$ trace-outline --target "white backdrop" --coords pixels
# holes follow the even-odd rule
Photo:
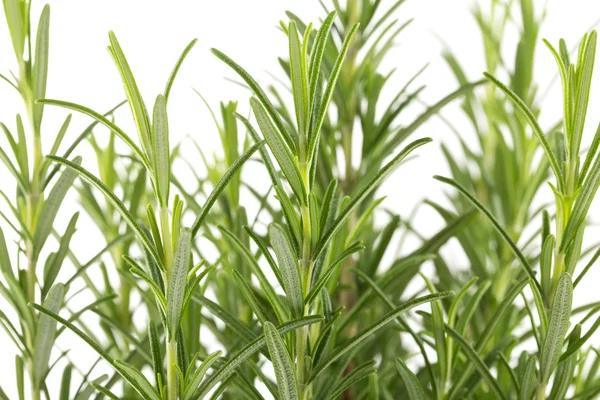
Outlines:
[[[51,0],[51,35],[49,79],[47,97],[76,102],[100,111],[107,110],[125,97],[117,71],[106,50],[108,30],[114,30],[134,72],[143,96],[150,102],[163,90],[166,79],[182,49],[193,37],[199,40],[180,72],[169,102],[170,125],[174,143],[189,133],[200,139],[203,148],[218,151],[219,138],[208,112],[191,88],[197,88],[214,107],[221,100],[238,99],[243,113],[247,110],[248,92],[222,78],[236,76],[209,52],[210,47],[220,48],[263,82],[269,82],[268,71],[281,75],[276,58],[287,53],[284,35],[276,28],[280,19],[285,19],[284,11],[290,9],[307,21],[317,22],[324,13],[317,0],[219,0],[205,1],[105,0],[101,1]],[[415,17],[414,23],[399,37],[399,43],[385,63],[386,68],[397,67],[395,83],[399,86],[428,61],[431,65],[419,81],[428,85],[422,99],[432,103],[456,88],[456,83],[440,57],[440,36],[453,49],[472,79],[479,79],[483,70],[483,52],[476,24],[470,14],[471,0],[408,0],[396,15],[401,21]],[[439,141],[451,136],[442,124],[433,120],[418,131],[414,137],[432,136],[436,142],[419,150],[420,157],[399,169],[382,191],[387,195],[386,207],[405,214],[424,197],[441,199],[443,186],[430,177],[435,174],[447,174],[447,169],[439,150]],[[600,17],[600,3],[596,0],[548,0],[548,17],[540,34],[555,44],[562,36],[571,47]],[[0,364],[0,384],[10,396],[14,396],[14,350],[4,333],[0,333],[0,344],[3,360]],[[15,113],[23,111],[17,93],[0,81],[0,120],[13,127]],[[543,90],[555,74],[554,61],[541,43],[538,48],[535,76]],[[0,22],[0,72],[5,74],[16,66],[4,18]],[[100,248],[99,238],[88,219],[80,218],[75,243],[77,249]],[[555,85],[543,108],[543,123],[547,126],[559,119],[561,98],[556,96],[559,85]],[[589,138],[599,119],[600,78],[598,69],[594,83],[587,133]],[[71,349],[74,360],[92,360],[96,357],[81,341],[67,335],[62,347]],[[62,110],[46,107],[43,132],[56,132],[67,113]],[[594,284],[600,276],[596,268],[586,287],[579,289],[578,303],[600,299]],[[91,121],[87,118],[75,114],[65,143],[72,139]],[[430,213],[417,217],[425,233],[435,232],[441,223]],[[118,123],[133,132],[128,110],[124,108],[117,115]],[[10,194],[11,180],[5,170],[0,169],[0,186]],[[515,39],[514,33],[502,44],[514,55]],[[33,0],[33,15],[38,16],[44,1]],[[94,160],[84,157],[84,165],[94,171]],[[79,154],[92,155],[88,146],[82,146]],[[46,150],[54,138],[45,136]],[[447,109],[444,113],[451,117],[455,106]],[[538,9],[547,1],[535,0]],[[58,224],[64,226],[67,213]],[[57,386],[61,377],[55,377]]]

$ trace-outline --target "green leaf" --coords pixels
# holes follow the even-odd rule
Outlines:
[[[576,95],[573,114],[574,118],[572,122],[572,132],[570,140],[571,153],[576,157],[578,157],[588,106],[592,76],[596,52],[596,45],[597,35],[596,31],[592,31],[583,42],[584,48],[577,66],[577,85],[575,95]]]
[[[112,191],[102,182],[88,171],[77,164],[56,156],[46,156],[51,160],[68,167],[73,170],[88,182],[97,188],[117,210],[125,220],[129,226],[141,241],[144,247],[158,265],[162,265],[161,259],[158,256],[157,252],[150,239],[140,225],[136,221],[134,217]]]
[[[302,45],[295,22],[292,20],[289,24],[288,32],[289,42],[290,77],[298,129],[301,140],[305,138],[307,134],[309,121],[308,120],[310,101],[309,97],[308,78],[308,74],[306,56],[303,51]],[[299,148],[303,149],[305,145],[301,143]]]
[[[543,298],[547,300],[549,299],[551,288],[551,280],[552,266],[554,246],[554,236],[549,234],[545,239],[543,243],[540,261],[541,281],[541,286]]]
[[[4,10],[15,54],[19,63],[23,63],[23,56],[27,34],[28,20],[27,22],[25,3],[18,0],[7,0],[3,2],[4,4]]]
[[[41,315],[38,321],[34,347],[34,358],[33,363],[35,374],[36,386],[41,387],[44,378],[48,369],[48,365],[52,349],[54,344],[56,332],[56,321],[47,315]],[[65,289],[64,285],[59,283],[53,286],[44,302],[44,307],[55,313],[59,311],[62,305],[65,293]]]
[[[334,91],[343,63],[352,41],[360,25],[359,23],[353,25],[343,42],[342,47],[336,59],[326,86],[325,91],[320,104],[316,118],[316,124],[311,133],[308,152],[311,161],[314,161],[316,153],[317,146],[316,146],[320,131],[326,116],[330,101],[333,95]]]
[[[519,260],[530,278],[534,281],[540,292],[542,291],[540,284],[537,280],[534,272],[526,258],[505,230],[496,219],[475,196],[470,193],[456,181],[442,176],[434,176],[434,179],[449,185],[457,189],[461,193],[480,211],[485,215],[492,224],[495,229],[509,246],[514,254]]]
[[[115,400],[119,400],[119,397],[110,391],[110,390],[103,386],[97,383],[92,381],[89,385],[99,392],[110,399]]]
[[[432,313],[432,317],[433,327],[432,327],[438,361],[439,375],[441,382],[445,382],[450,372],[450,366],[448,362],[448,355],[446,343],[446,337],[444,327],[444,311],[441,305],[437,302],[430,303]],[[422,273],[420,273],[426,284],[427,288],[432,294],[437,292],[437,290],[431,281]]]
[[[152,130],[152,134],[154,161],[155,182],[161,207],[168,206],[169,199],[170,177],[170,168],[171,162],[170,158],[169,137],[168,120],[166,106],[166,98],[159,94],[156,100],[153,113]]]
[[[275,186],[281,187],[281,183],[278,175],[273,164],[267,149],[265,147],[261,147],[259,150],[261,157],[273,184]],[[248,132],[256,144],[262,140],[248,119],[241,115],[235,112],[235,117],[242,122],[248,131]]]
[[[417,377],[406,365],[400,358],[395,358],[395,364],[397,369],[406,387],[408,394],[410,400],[424,400],[426,399],[424,391]]]
[[[237,335],[245,341],[249,342],[256,337],[255,333],[243,323],[239,319],[239,318],[231,314],[216,303],[205,297],[195,293],[193,296],[193,300],[200,305],[207,308],[211,313],[213,315],[222,321]]]
[[[466,334],[467,329],[472,318],[476,311],[479,307],[484,295],[488,291],[491,286],[491,282],[489,280],[485,280],[477,289],[476,292],[472,295],[460,316],[459,317],[456,326],[452,326],[462,335]]]
[[[46,89],[48,66],[49,40],[50,9],[49,5],[45,5],[42,11],[38,25],[38,29],[36,39],[35,57],[33,66],[32,79],[34,93],[33,94],[34,100],[43,98],[45,97]],[[43,113],[43,104],[35,104],[33,107],[33,116],[34,124],[37,134],[39,134]]]
[[[27,180],[30,175],[29,170],[29,164],[27,148],[27,142],[22,121],[21,116],[17,113],[16,121],[18,136],[18,143],[6,125],[0,122],[0,127],[6,137],[21,173],[19,175],[18,170],[10,160],[7,154],[2,150],[0,153],[0,158],[17,180],[19,185],[22,187],[26,187],[29,183]]]
[[[277,110],[258,83],[250,75],[250,74],[226,55],[220,51],[212,47],[211,52],[235,71],[247,84],[264,107],[271,118],[274,122],[278,130],[282,135],[288,147],[295,153],[296,147],[293,139],[287,130]]]
[[[29,185],[21,175],[18,170],[11,161],[7,154],[6,154],[2,148],[0,148],[0,161],[2,161],[6,167],[16,180],[18,187],[26,192]]]
[[[549,325],[547,334],[545,338],[541,354],[540,361],[541,368],[540,375],[543,382],[547,382],[555,368],[561,354],[565,336],[570,323],[570,319],[573,293],[573,288],[570,275],[564,271],[560,277],[558,283],[553,299]]]
[[[294,208],[292,204],[290,199],[285,192],[280,186],[276,185],[274,187],[276,193],[287,223],[293,235],[294,242],[296,250],[298,248],[298,244],[301,243],[302,235],[299,215]]]
[[[52,311],[44,307],[34,303],[29,303],[29,306],[43,314],[58,322],[62,325],[66,327],[83,340],[116,370],[141,396],[145,400],[161,400],[160,397],[156,396],[154,391],[146,393],[145,388],[140,385],[137,380],[133,377],[124,369],[117,366],[117,362],[98,344],[78,328],[70,322],[64,319]]]
[[[164,95],[165,102],[167,102],[173,85],[175,79],[179,70],[185,59],[196,43],[199,39],[193,39],[185,48],[176,63],[170,75],[165,88]]]
[[[67,365],[63,371],[60,388],[59,395],[59,400],[70,400],[70,389],[72,373],[73,368],[72,365]]]
[[[12,267],[12,265],[6,243],[5,237],[3,231],[0,226],[0,269],[5,279],[9,280],[16,280]]]
[[[446,332],[457,342],[472,365],[476,368],[483,378],[488,384],[490,388],[497,398],[502,399],[506,399],[498,382],[493,376],[485,364],[474,349],[460,334],[446,324]]]
[[[114,33],[110,30],[109,35],[110,44],[109,51],[120,73],[126,94],[141,142],[148,158],[152,159],[152,136],[150,123],[148,113],[138,88],[134,77],[127,61],[118,41]]]
[[[250,237],[255,243],[261,251],[263,255],[267,261],[280,285],[283,287],[283,279],[275,261],[270,252],[264,240],[251,229],[247,226],[244,226],[243,229]],[[252,253],[248,252],[246,253],[249,255]]]
[[[295,372],[290,356],[282,339],[274,325],[266,320],[264,327],[264,334],[273,365],[277,381],[280,399],[285,400],[292,400],[300,398]]]
[[[264,274],[258,263],[244,244],[230,231],[223,227],[219,227],[224,236],[233,246],[236,251],[241,254],[254,274],[257,278],[261,287],[279,320],[283,322],[287,319],[288,313],[281,300]]]
[[[238,366],[261,349],[266,343],[265,335],[261,335],[245,346],[238,351],[213,374],[200,388],[196,396],[192,396],[193,399],[202,398],[219,382],[224,381],[233,374]],[[291,321],[282,324],[276,328],[279,334],[282,335],[300,328],[319,322],[323,320],[323,316],[310,316]]]
[[[237,270],[233,270],[232,274],[235,281],[242,294],[252,310],[260,322],[263,326],[267,320],[261,306],[252,289]]]
[[[600,187],[600,157],[597,157],[592,168],[581,189],[574,205],[566,227],[565,226],[564,235],[560,243],[560,251],[563,252],[576,236],[581,224],[584,223],[590,207],[598,190]]]
[[[310,291],[306,297],[306,304],[312,304],[316,297],[336,270],[339,265],[348,257],[357,252],[362,251],[365,247],[362,242],[356,242],[352,244],[345,250],[324,270],[319,278],[316,282],[312,287]]]
[[[483,351],[493,337],[493,335],[505,316],[512,308],[513,303],[517,296],[521,293],[528,282],[530,282],[529,278],[526,278],[513,285],[511,289],[506,293],[502,302],[497,308],[494,314],[482,333],[478,337],[475,347],[475,351],[479,352]],[[456,379],[448,397],[450,399],[454,399],[461,394],[460,393],[463,388],[466,381],[472,373],[474,368],[473,364],[468,364],[458,379]],[[489,281],[487,281],[487,285],[489,288]]]
[[[311,52],[311,58],[309,67],[310,97],[310,106],[312,111],[314,105],[318,81],[321,73],[321,65],[327,42],[336,14],[334,10],[328,14],[318,31]]]
[[[456,317],[458,312],[458,308],[461,304],[464,297],[468,291],[479,279],[478,277],[473,277],[464,285],[454,298],[452,302],[448,311],[448,325],[455,328]]]
[[[363,379],[369,376],[375,376],[377,371],[374,367],[376,361],[368,361],[363,364],[355,368],[341,379],[337,385],[327,397],[328,400],[334,400],[339,399],[342,394],[347,390]]]
[[[178,329],[182,313],[182,309],[186,286],[191,254],[191,232],[189,228],[184,228],[179,237],[176,248],[172,269],[168,271],[169,275],[167,294],[167,319],[168,335],[167,339],[173,337]]]
[[[276,129],[268,115],[263,105],[254,98],[250,98],[250,104],[260,129],[270,149],[278,163],[295,195],[297,196],[301,204],[307,204],[307,195],[300,171],[297,166],[290,148],[285,143],[280,132]]]
[[[59,106],[65,108],[74,110],[89,116],[99,123],[103,125],[116,134],[120,139],[124,141],[127,145],[140,159],[147,169],[151,171],[153,168],[147,156],[132,140],[124,131],[111,121],[107,117],[81,105],[64,101],[49,99],[40,99],[35,102],[50,105]],[[89,133],[87,129],[83,133]]]
[[[484,76],[488,79],[503,92],[507,95],[514,104],[525,116],[528,122],[532,128],[535,135],[539,141],[544,151],[552,169],[559,183],[559,188],[564,187],[564,178],[563,176],[555,154],[550,146],[542,129],[539,125],[534,115],[527,105],[511,90],[497,79],[488,73],[484,73]]]
[[[129,375],[130,379],[134,380],[136,384],[141,390],[141,394],[145,395],[145,397],[154,400],[160,400],[160,395],[156,391],[151,384],[143,374],[134,366],[119,360],[115,360],[115,366],[118,370],[122,370],[125,374]]]
[[[44,298],[53,285],[56,279],[70,248],[70,242],[72,237],[75,232],[75,226],[78,219],[79,213],[75,213],[69,222],[65,231],[60,240],[59,250],[47,258],[44,270],[42,293],[42,298]]]
[[[196,218],[191,228],[192,238],[195,237],[207,216],[210,210],[231,179],[238,173],[244,164],[265,142],[259,142],[251,147],[235,161],[223,175],[206,200],[206,201],[200,212]]]
[[[220,350],[219,350],[211,354],[206,357],[199,368],[195,371],[189,383],[185,389],[184,396],[184,400],[191,400],[196,398],[192,396],[196,391],[200,385],[206,373],[214,363],[218,360],[222,353]]]
[[[36,225],[36,229],[33,242],[34,251],[33,258],[37,261],[39,254],[52,230],[55,218],[68,190],[72,185],[74,180],[77,175],[75,170],[71,168],[66,168],[63,172],[51,191],[47,198],[44,202]],[[71,162],[64,160],[65,162],[80,169],[81,157],[77,157]]]
[[[404,312],[419,305],[438,300],[454,295],[453,291],[447,291],[416,298],[407,302],[387,313],[370,326],[337,348],[323,361],[314,367],[312,374],[307,383],[311,382],[326,368],[341,357],[353,349],[366,339],[373,338],[374,333],[398,317]]]
[[[15,372],[17,384],[17,391],[19,400],[25,400],[24,393],[24,365],[22,357],[16,354],[15,359]]]
[[[519,400],[530,400],[537,385],[536,368],[536,358],[533,356],[529,356],[525,368],[522,378],[519,396]]]
[[[153,293],[161,311],[166,315],[166,311],[167,307],[165,298],[163,292],[156,282],[146,274],[146,272],[142,270],[138,263],[134,261],[134,260],[127,256],[123,256],[123,258],[126,262],[132,266],[129,271],[133,274],[143,279],[148,285],[150,289]]]
[[[154,371],[156,387],[159,387],[159,383],[164,379],[163,358],[162,358],[160,341],[157,329],[153,322],[151,320],[148,325],[148,336],[149,340],[152,359],[153,371]]]
[[[579,350],[593,335],[600,326],[600,317],[599,317],[585,334],[585,335],[581,337],[570,343],[566,351],[560,356],[559,362],[565,361],[569,357]]]
[[[431,138],[423,138],[413,142],[404,148],[398,155],[382,168],[374,178],[359,192],[343,210],[326,232],[324,232],[314,251],[313,259],[317,259],[325,249],[335,233],[339,230],[346,221],[354,209],[375,190],[382,181],[415,149],[427,143],[431,142]]]
[[[269,238],[276,255],[280,272],[282,276],[284,287],[292,314],[297,317],[303,315],[304,309],[304,304],[303,291],[300,274],[298,259],[294,254],[291,245],[283,228],[276,224],[269,225]]]
[[[589,169],[591,166],[595,156],[598,154],[598,149],[600,146],[600,123],[598,126],[589,149],[588,150],[583,164],[579,173],[579,178],[577,183],[577,187],[581,186],[586,178],[587,178]]]

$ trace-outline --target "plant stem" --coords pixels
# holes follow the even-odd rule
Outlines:
[[[168,400],[177,400],[178,396],[177,385],[177,342],[175,338],[176,336],[173,334],[171,338],[167,344],[167,351],[166,355],[167,359],[167,380]]]
[[[536,400],[545,400],[545,395],[547,383],[543,382],[545,383],[540,383],[540,384],[537,389],[536,394]]]
[[[163,246],[165,261],[164,259],[166,272],[170,270],[173,262],[173,247],[170,229],[169,220],[169,211],[167,207],[163,206],[160,210],[161,232],[163,240]]]
[[[167,344],[166,354],[167,362],[167,400],[177,400],[178,396],[177,357],[177,342],[175,332],[171,332],[171,335]],[[169,222],[169,209],[165,206],[160,207],[160,214],[162,241],[166,274],[165,275],[165,283],[167,287],[173,262],[173,247]],[[170,294],[167,289],[167,299]]]
[[[302,257],[300,264],[303,292],[303,296],[306,296],[310,287],[311,272],[312,268],[311,255],[311,240],[310,211],[307,205],[301,207],[303,230]],[[308,327],[303,327],[296,331],[296,344],[297,366],[297,377],[300,388],[301,400],[306,399],[310,388],[305,387],[305,368],[306,344],[308,337]],[[305,317],[310,312],[309,307],[305,307],[304,312]]]

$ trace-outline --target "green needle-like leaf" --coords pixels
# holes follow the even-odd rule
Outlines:
[[[314,251],[313,258],[316,260],[326,248],[333,236],[342,226],[347,220],[354,209],[377,188],[382,181],[415,149],[427,143],[431,142],[431,138],[423,138],[413,142],[404,148],[398,155],[382,168],[374,178],[357,194],[340,214],[325,233],[321,237]]]
[[[306,191],[301,174],[294,160],[294,156],[289,148],[285,143],[280,133],[273,124],[262,104],[254,98],[250,98],[250,103],[260,129],[273,155],[287,179],[290,186],[302,204],[306,204],[308,200]]]
[[[297,317],[303,315],[304,306],[303,291],[300,274],[298,259],[294,254],[291,245],[283,228],[276,224],[272,224],[269,228],[269,238],[276,255],[284,286],[293,315]]]
[[[194,222],[191,229],[192,233],[192,237],[195,237],[212,207],[219,197],[227,185],[236,174],[239,173],[244,164],[265,142],[259,142],[251,147],[231,165],[227,171],[223,175],[206,200],[206,201],[200,212]]]
[[[34,347],[34,368],[36,380],[36,385],[41,385],[48,369],[49,365],[49,360],[55,339],[56,331],[56,320],[47,315],[43,314],[38,321]],[[52,287],[47,296],[44,302],[44,307],[53,312],[58,313],[63,303],[65,292],[65,286],[59,283]]]
[[[167,206],[169,201],[169,191],[171,178],[170,169],[171,162],[170,159],[169,136],[168,122],[166,106],[166,98],[159,94],[156,100],[154,108],[152,124],[152,137],[153,143],[154,165],[155,181],[161,206]]]
[[[265,108],[268,114],[274,122],[279,132],[282,133],[284,139],[288,147],[295,153],[296,147],[294,141],[285,126],[277,110],[258,83],[250,74],[226,55],[217,49],[212,48],[211,52],[231,68],[243,79],[253,92],[255,96],[259,99],[261,103]]]
[[[319,105],[318,112],[316,118],[316,124],[310,135],[308,153],[310,160],[314,160],[319,134],[327,113],[332,96],[345,58],[351,43],[360,25],[357,22],[352,28],[344,40],[341,50],[335,62],[322,99]]]
[[[67,167],[63,172],[51,191],[43,206],[38,219],[34,239],[34,259],[38,258],[40,252],[52,230],[53,224],[59,209],[65,197],[67,192],[72,185],[74,180],[77,175],[76,170]],[[81,157],[77,157],[72,162],[65,160],[68,163],[80,169]]]
[[[87,343],[91,347],[105,360],[114,367],[117,372],[137,391],[144,400],[161,400],[154,390],[147,392],[145,387],[134,377],[126,370],[118,365],[116,360],[113,359],[108,353],[104,351],[100,345],[95,342],[91,338],[70,322],[64,319],[57,314],[37,304],[30,303],[29,305],[41,313],[50,317],[69,329]]]
[[[570,324],[570,319],[573,294],[573,288],[571,278],[569,274],[565,272],[560,276],[556,290],[553,299],[548,330],[544,342],[541,354],[540,361],[541,368],[540,373],[541,379],[547,383],[559,360],[564,342],[565,335]]]
[[[529,263],[524,255],[511,238],[510,236],[493,215],[485,207],[482,203],[457,182],[451,179],[440,176],[434,176],[434,178],[457,189],[462,194],[480,211],[486,216],[496,230],[502,237],[509,246],[514,254],[519,260],[524,268],[529,277],[533,280],[541,293],[541,287]]]
[[[88,171],[77,164],[57,156],[46,156],[51,160],[68,167],[73,170],[88,182],[95,186],[119,212],[133,231],[134,231],[146,249],[158,265],[162,265],[162,262],[158,256],[156,249],[147,235],[140,225],[136,221],[134,217],[125,206],[109,188],[102,182]]]
[[[127,145],[139,158],[149,171],[153,169],[148,157],[146,155],[133,141],[125,132],[105,116],[94,111],[86,107],[77,104],[59,100],[47,99],[41,99],[36,101],[43,104],[52,105],[74,110],[89,116],[101,124],[107,127],[111,131],[115,133],[120,139],[124,141]]]
[[[148,158],[152,159],[152,136],[150,122],[147,110],[136,83],[135,79],[119,43],[114,33],[110,30],[109,35],[110,44],[109,51],[112,56],[115,63],[119,70],[127,97],[141,142]]]
[[[424,400],[426,399],[424,391],[418,379],[410,369],[406,365],[400,358],[395,358],[395,364],[397,369],[403,381],[406,386],[409,397],[410,400]]]
[[[300,398],[295,372],[290,356],[281,337],[273,324],[267,321],[264,326],[264,334],[274,368],[279,390],[280,399],[285,400],[296,400]]]
[[[457,332],[450,327],[446,325],[446,330],[451,337],[458,343],[466,357],[479,372],[487,383],[492,391],[498,399],[506,399],[506,398],[498,382],[493,376],[485,364],[471,345]]]
[[[201,386],[197,396],[191,398],[202,398],[219,382],[224,381],[234,373],[236,368],[246,360],[260,350],[266,343],[266,339],[264,334],[257,338],[242,348],[225,363]],[[317,323],[323,320],[323,316],[309,316],[290,321],[280,325],[276,328],[279,334],[281,335],[312,324]]]
[[[519,110],[524,114],[532,128],[544,151],[561,189],[564,185],[564,178],[561,172],[561,169],[555,154],[548,142],[546,136],[538,123],[534,115],[526,104],[511,90],[497,79],[488,73],[484,73],[485,77],[488,79],[502,91],[506,94]]]
[[[189,228],[184,228],[179,237],[176,248],[172,269],[168,271],[169,275],[167,293],[167,314],[168,338],[172,337],[177,331],[183,311],[182,309],[186,287],[190,261],[191,259],[191,232]]]
[[[316,377],[335,361],[352,350],[362,342],[367,339],[372,338],[377,331],[395,319],[404,312],[419,305],[433,301],[440,300],[455,294],[451,291],[446,291],[416,298],[405,303],[381,317],[373,324],[349,340],[344,344],[335,350],[323,361],[314,367],[313,373],[309,379],[309,383],[313,381]]]
[[[165,102],[167,102],[174,82],[179,70],[187,56],[197,42],[198,39],[193,39],[185,48],[176,63],[170,75],[165,88],[164,94]]]
[[[39,20],[36,41],[35,56],[33,68],[33,76],[34,99],[41,99],[45,97],[47,80],[48,66],[49,42],[50,6],[46,5],[43,9]],[[35,104],[33,111],[34,124],[38,133],[40,128],[43,114],[43,104]]]

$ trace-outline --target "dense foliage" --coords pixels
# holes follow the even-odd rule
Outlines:
[[[278,63],[288,80],[262,85],[223,50],[211,49],[226,71],[251,92],[248,116],[235,101],[222,101],[217,112],[200,96],[212,114],[223,151],[212,157],[193,136],[175,144],[169,132],[168,102],[179,70],[197,40],[192,40],[176,62],[162,93],[144,100],[116,34],[109,32],[109,50],[122,80],[126,101],[102,112],[61,99],[47,99],[50,6],[34,17],[29,0],[3,0],[4,12],[18,70],[1,76],[8,96],[20,96],[27,114],[0,125],[5,137],[1,143],[0,279],[2,340],[16,348],[14,391],[19,400],[116,399],[400,399],[592,399],[600,397],[600,353],[590,343],[600,323],[598,302],[573,308],[573,293],[600,256],[599,246],[583,247],[588,216],[600,183],[600,126],[589,142],[584,134],[596,50],[597,32],[586,33],[573,53],[562,40],[556,46],[544,40],[547,50],[555,59],[563,95],[563,114],[554,126],[544,127],[538,122],[543,111],[533,63],[545,12],[534,8],[534,0],[492,1],[473,10],[485,51],[486,78],[470,79],[449,46],[442,54],[458,84],[456,90],[428,106],[421,101],[420,70],[395,89],[382,61],[397,50],[393,44],[409,23],[398,20],[404,1],[352,0],[327,4],[318,28],[289,12],[279,28],[289,44]],[[452,177],[435,176],[448,201],[426,200],[430,211],[442,217],[445,227],[425,238],[413,221],[414,211],[391,212],[378,192],[394,171],[432,141],[420,135],[420,127],[436,117],[456,136],[460,152],[441,144]],[[87,213],[104,238],[103,249],[82,261],[72,247],[80,213]],[[58,132],[47,131],[42,116],[57,107],[88,116],[91,123],[68,148],[63,141],[72,121],[69,114]],[[84,370],[54,346],[58,337],[69,330],[99,355],[90,370]],[[64,231],[53,228],[69,190],[77,192],[81,210],[73,213]],[[476,140],[469,140],[441,110],[456,101]],[[265,185],[243,182],[244,170],[248,162],[259,162]],[[127,132],[113,115],[120,107],[128,107],[136,132]],[[440,250],[447,245],[459,247],[466,257],[466,271]],[[520,32],[508,64],[502,42],[510,29]],[[190,142],[204,165],[201,170],[183,156],[182,147]],[[398,234],[419,242],[409,253],[399,252]],[[539,205],[536,199],[549,183],[555,201]],[[77,150],[86,145],[93,149],[96,160],[82,160]],[[99,361],[111,366],[113,375],[95,373]],[[209,332],[223,350],[214,351],[202,332]],[[176,165],[186,166],[194,178],[180,176]],[[42,136],[54,138],[52,148],[42,148]],[[83,323],[82,317],[95,313],[97,324]],[[95,300],[85,305],[79,300],[84,293]],[[416,108],[421,110],[414,119],[404,116]],[[92,279],[90,272],[99,270],[102,280]],[[434,274],[423,274],[424,266],[433,266]],[[144,322],[133,316],[143,308]],[[0,387],[0,400],[10,398]],[[395,94],[387,102],[384,89]],[[48,385],[60,376],[60,385]]]

